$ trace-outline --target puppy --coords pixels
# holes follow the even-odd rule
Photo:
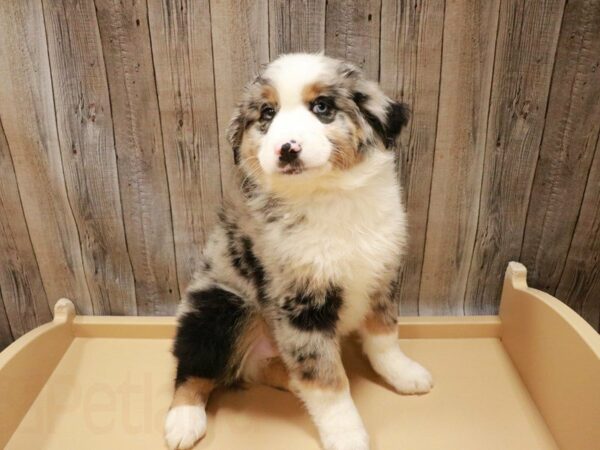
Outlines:
[[[394,297],[396,275],[407,238],[405,213],[401,201],[392,146],[409,117],[406,107],[387,98],[376,83],[366,80],[356,66],[318,54],[289,54],[274,60],[247,88],[227,132],[233,150],[238,184],[224,205],[219,222],[203,252],[203,260],[178,310],[178,329],[173,352],[178,362],[173,402],[165,423],[165,438],[171,449],[189,448],[206,433],[205,408],[211,391],[217,386],[230,386],[242,383],[262,383],[292,391],[304,402],[326,449],[369,449],[369,439],[352,399],[340,355],[340,337],[358,330],[364,351],[375,371],[401,394],[427,393],[432,387],[432,378],[426,369],[403,354],[399,346],[396,327],[397,307]]]

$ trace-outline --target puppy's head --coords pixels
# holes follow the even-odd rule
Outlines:
[[[376,83],[365,79],[359,69],[348,63],[316,54],[288,54],[280,57],[268,65],[262,74],[248,85],[228,130],[228,139],[233,148],[235,161],[245,173],[262,182],[288,177],[288,180],[311,180],[334,172],[347,171],[369,158],[370,154],[392,147],[397,136],[409,119],[406,106],[393,101],[385,95]]]

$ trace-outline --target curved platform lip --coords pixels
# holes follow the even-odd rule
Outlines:
[[[600,441],[600,342],[600,335],[570,308],[555,298],[541,291],[527,287],[527,270],[521,263],[509,263],[505,278],[499,314],[502,322],[502,343],[518,371],[524,383],[549,427],[560,448],[595,449]]]
[[[527,269],[521,262],[509,262],[506,272],[505,280],[511,284],[513,289],[526,292],[534,297],[561,317],[595,354],[598,359],[600,359],[600,334],[578,314],[571,308],[563,302],[547,293],[537,289],[528,286],[527,281]],[[503,305],[501,302],[500,311],[501,318]]]

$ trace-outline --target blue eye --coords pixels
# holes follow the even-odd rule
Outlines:
[[[331,106],[325,101],[321,99],[317,99],[312,105],[311,110],[314,114],[319,115],[325,115],[329,114],[331,110]]]
[[[269,121],[273,119],[276,113],[275,109],[269,106],[262,107],[260,119],[263,121]]]

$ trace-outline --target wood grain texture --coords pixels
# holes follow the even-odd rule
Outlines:
[[[500,297],[502,274],[508,262],[519,258],[523,236],[528,203],[543,130],[550,83],[564,6],[564,1],[540,2],[509,1],[500,3],[498,32],[485,154],[484,167],[478,226],[465,297],[465,313],[485,314],[496,312]]]
[[[567,304],[584,317],[595,329],[600,331],[600,139],[598,139],[592,164],[587,183],[581,210],[570,246],[565,266],[556,291],[557,298],[565,300]]]
[[[587,179],[600,126],[600,1],[576,0],[566,4],[559,41],[545,127],[530,200],[523,246],[520,260],[527,266],[531,285],[547,292],[554,293],[559,282],[582,203],[585,186],[583,180]]]
[[[466,2],[458,0],[447,0],[445,11],[440,97],[428,221],[419,299],[419,313],[424,314],[462,314],[464,297],[477,226],[485,146],[487,133],[487,122],[494,60],[499,1],[475,2]]]
[[[403,187],[403,197],[409,217],[409,243],[399,275],[398,295],[401,314],[416,315],[419,311],[419,288],[422,268],[425,233],[427,221],[438,111],[444,18],[444,0],[431,0],[415,3],[407,1],[383,0],[381,20],[381,87],[390,97],[407,103],[411,111],[411,118],[407,127],[401,135],[398,153],[400,182]]]
[[[369,79],[379,80],[380,34],[381,0],[327,0],[326,12],[325,50],[327,55],[347,60],[361,67]]]
[[[213,73],[212,43],[208,0],[197,1],[183,0],[150,0],[148,3],[154,65],[157,81],[165,155],[168,174],[179,285],[180,291],[184,290],[196,269],[206,237],[217,221],[217,213],[222,200],[218,138],[219,132],[216,119],[215,87]]]
[[[326,0],[269,0],[269,32],[270,56],[271,60],[283,53],[298,52],[314,52],[323,51],[325,46],[325,16]]]
[[[10,323],[7,317],[6,312],[4,307],[2,295],[0,289],[0,351],[7,347],[14,339],[10,327]]]
[[[68,0],[60,2],[43,0],[43,4],[58,132],[67,192],[80,236],[83,264],[95,314],[136,314],[136,308],[134,280],[126,244],[119,190],[112,120],[106,76],[93,0]]]
[[[0,305],[0,328],[7,327],[9,322],[4,323],[5,319],[11,323],[10,329],[4,331],[0,330],[0,346],[10,337],[18,337],[35,327],[51,320],[51,315],[47,297],[42,282],[37,262],[30,239],[28,228],[25,220],[10,151],[1,122],[0,125],[0,284],[0,291],[4,300],[4,306]]]
[[[45,290],[51,305],[61,297],[65,296],[73,299],[80,313],[93,314],[93,310],[83,266],[78,232],[67,196],[56,127],[55,113],[42,7],[41,2],[33,0],[16,2],[0,2],[0,96],[0,115],[11,153],[26,219]]]
[[[226,1],[210,0],[210,7],[212,34],[218,120],[221,172],[223,191],[227,190],[232,180],[233,158],[233,152],[225,137],[227,128],[235,106],[239,100],[245,85],[257,76],[261,66],[269,62],[268,19],[268,0],[256,0]]]
[[[529,283],[561,298],[600,330],[600,173],[600,2],[596,0],[547,1],[499,0],[476,2],[468,0],[8,0],[0,3],[0,322],[0,348],[50,317],[50,308],[60,296],[73,297],[81,314],[173,314],[181,290],[187,285],[232,179],[233,156],[225,137],[227,126],[245,85],[258,74],[262,66],[283,52],[320,51],[355,62],[393,98],[408,104],[413,114],[397,148],[399,175],[409,216],[409,248],[399,275],[398,298],[402,314],[484,314],[496,312],[506,261],[520,258],[529,268]]]
[[[97,0],[96,5],[99,28],[107,71],[114,126],[121,197],[128,248],[134,273],[138,311],[142,315],[165,315],[174,313],[179,296],[176,272],[172,223],[156,86],[154,75],[146,3],[129,0],[118,2],[110,0]]]

